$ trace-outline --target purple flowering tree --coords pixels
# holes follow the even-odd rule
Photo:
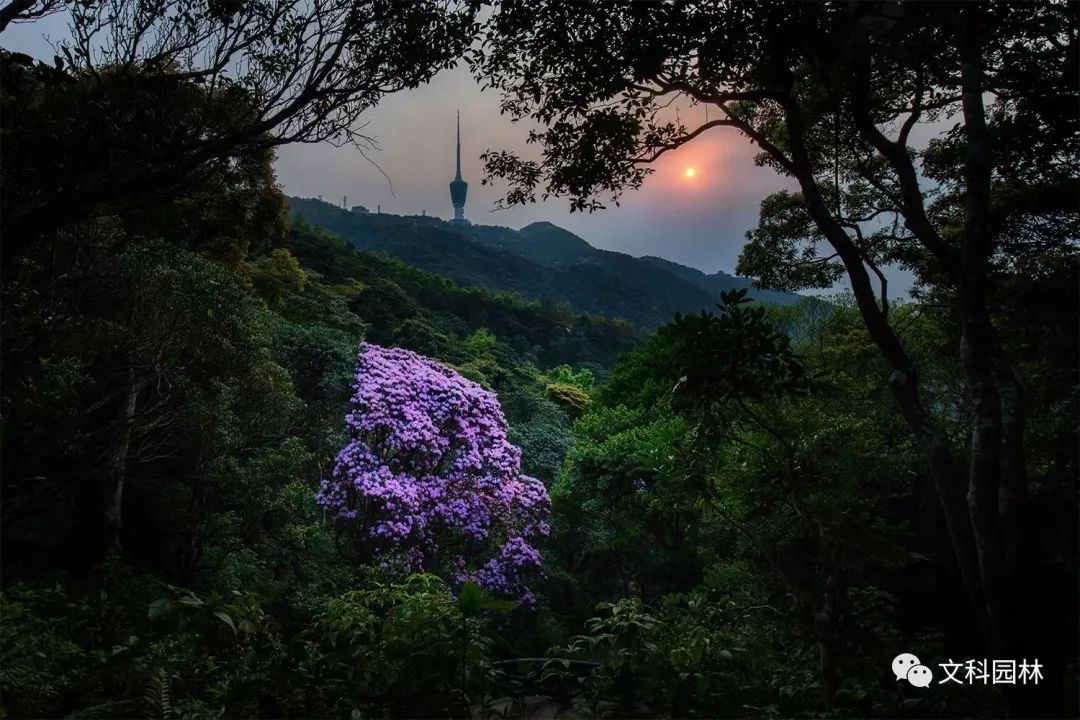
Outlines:
[[[549,497],[542,482],[521,473],[520,451],[508,442],[506,421],[494,394],[438,363],[408,350],[362,343],[350,411],[345,417],[351,440],[338,455],[331,477],[325,481],[315,500],[353,535],[359,547],[389,569],[406,572],[448,569],[457,583],[470,580],[492,592],[531,604],[535,601],[525,584],[528,575],[539,571],[541,562],[534,542],[548,533]]]

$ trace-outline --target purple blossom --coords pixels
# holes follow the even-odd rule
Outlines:
[[[508,442],[506,421],[495,395],[443,365],[409,351],[363,343],[360,350],[350,412],[344,417],[351,439],[338,456],[330,478],[325,479],[315,501],[356,534],[381,565],[404,572],[431,570],[435,564],[452,564],[458,581],[472,580],[490,591],[534,604],[533,595],[524,584],[527,576],[540,570],[541,558],[533,543],[548,534],[549,498],[542,482],[521,473],[521,452]]]

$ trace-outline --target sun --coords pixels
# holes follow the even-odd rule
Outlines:
[[[684,175],[688,178],[693,178],[696,174],[696,169],[693,167],[687,167],[684,171]]]

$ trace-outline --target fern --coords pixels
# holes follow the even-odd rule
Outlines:
[[[143,696],[147,711],[147,717],[152,717],[158,720],[174,720],[178,716],[172,705],[170,691],[170,682],[163,669],[159,669],[149,680]]]

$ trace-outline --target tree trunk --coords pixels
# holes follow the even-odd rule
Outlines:
[[[978,2],[958,6],[961,91],[967,149],[965,164],[966,201],[963,239],[958,258],[927,221],[915,172],[903,147],[886,139],[873,125],[865,92],[868,75],[860,76],[855,101],[864,107],[859,131],[892,161],[904,187],[906,223],[957,285],[961,326],[961,366],[974,408],[966,484],[945,440],[921,402],[917,375],[905,349],[878,304],[859,250],[831,212],[816,183],[811,156],[805,147],[802,111],[793,99],[782,100],[790,145],[790,161],[758,132],[746,131],[799,180],[810,216],[844,263],[858,308],[873,341],[892,370],[890,385],[902,415],[924,451],[944,514],[957,563],[988,652],[1002,659],[1033,659],[1049,647],[1048,638],[1034,632],[1024,612],[1040,606],[1032,580],[1033,554],[1027,549],[1024,522],[1026,491],[1021,388],[997,336],[989,310],[989,263],[993,248],[990,200],[993,161],[983,102],[984,82],[980,24],[985,8]],[[1011,715],[1047,714],[1052,688],[1018,685],[1009,694]]]
[[[1031,550],[1030,529],[1025,527],[1027,494],[1023,439],[1024,425],[1021,386],[1002,347],[988,309],[988,268],[993,249],[991,208],[992,138],[986,124],[983,94],[985,89],[981,28],[983,8],[978,2],[962,6],[958,35],[961,70],[961,92],[967,151],[965,162],[966,198],[960,281],[962,335],[961,355],[974,409],[969,476],[969,502],[993,634],[991,648],[997,658],[1040,660],[1047,669],[1042,683],[1009,686],[1007,695],[1010,717],[1060,717],[1064,659],[1053,636],[1064,631],[1064,614],[1043,596],[1038,555]]]
[[[815,637],[818,645],[821,680],[821,702],[825,712],[831,712],[839,682],[839,661],[843,637],[842,628],[847,602],[846,586],[843,575],[841,548],[833,546],[825,548],[828,566],[822,605],[815,613],[813,620]]]
[[[992,633],[986,607],[985,590],[969,510],[962,469],[942,434],[921,405],[916,378],[913,371],[906,373],[897,371],[890,379],[891,390],[902,415],[924,453],[937,498],[941,506],[957,566],[972,608],[977,628],[984,643],[989,647]]]
[[[131,441],[133,419],[141,386],[135,382],[133,369],[129,369],[127,392],[121,398],[118,406],[115,424],[116,431],[106,459],[106,466],[101,479],[97,509],[99,528],[100,556],[118,554],[121,550],[120,533],[122,525],[122,506],[124,482],[126,477],[126,463]]]
[[[966,198],[959,284],[961,328],[961,360],[972,402],[973,416],[970,451],[968,500],[992,632],[991,650],[1003,657],[1015,653],[1014,610],[1005,599],[1007,583],[1003,539],[999,518],[1003,469],[1022,476],[1022,455],[1014,425],[1010,461],[1003,462],[1003,405],[998,381],[1012,372],[1000,349],[987,306],[989,260],[993,249],[991,233],[990,196],[992,165],[990,133],[986,125],[983,101],[984,83],[981,38],[981,7],[972,3],[961,10],[959,33],[962,106],[967,147],[964,171]],[[1012,417],[1019,417],[1018,392],[1010,396]],[[1006,503],[1011,514],[1017,508],[1010,497]],[[1015,557],[1015,547],[1008,554]]]
[[[901,413],[926,455],[931,475],[945,518],[956,561],[985,646],[991,648],[993,635],[988,607],[984,572],[975,531],[973,527],[971,483],[966,494],[962,470],[941,432],[922,406],[914,369],[907,366],[906,359],[875,338],[879,347],[894,369],[890,385]],[[901,191],[905,225],[938,261],[948,277],[962,287],[963,258],[941,237],[927,216],[915,166],[906,146],[904,137],[894,143],[878,130],[873,120],[870,92],[871,47],[864,42],[859,44],[853,100],[855,122],[861,135],[886,158],[896,173]],[[865,319],[877,308],[867,288],[865,301],[854,291]],[[984,156],[986,174],[985,203],[988,207],[989,189],[989,153]],[[980,494],[975,504],[983,509],[985,497]],[[899,339],[888,338],[899,345]]]
[[[999,453],[1001,441],[1001,404],[989,365],[987,350],[987,325],[985,321],[971,316],[975,311],[970,307],[971,300],[961,300],[965,308],[962,326],[961,353],[962,364],[971,396],[973,414],[968,475],[968,505],[981,575],[986,596],[986,608],[991,630],[991,650],[998,655],[1005,650],[1005,620],[1001,605],[1003,557],[998,524]]]
[[[816,183],[803,138],[804,131],[798,109],[792,104],[785,108],[792,158],[792,170],[802,189],[808,212],[844,264],[860,314],[871,338],[892,370],[889,383],[900,413],[926,456],[931,476],[941,505],[960,574],[973,608],[975,622],[983,637],[989,642],[990,629],[976,546],[964,497],[963,482],[944,438],[922,405],[915,368],[902,343],[880,308],[860,253],[829,209]]]

